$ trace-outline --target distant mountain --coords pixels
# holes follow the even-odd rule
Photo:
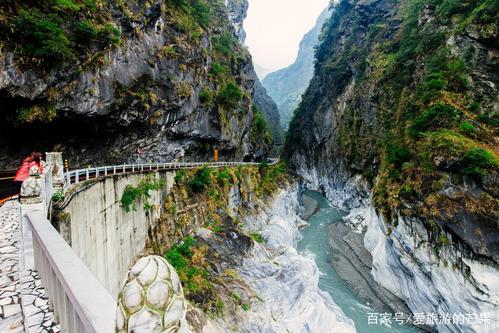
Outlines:
[[[318,19],[315,27],[305,35],[300,44],[299,52],[296,61],[290,66],[267,75],[262,82],[268,93],[276,103],[279,110],[281,121],[281,126],[286,129],[292,117],[294,109],[296,108],[301,100],[301,96],[306,90],[313,75],[314,69],[314,48],[318,41],[322,27],[325,22],[330,16],[330,11],[327,9],[323,11]]]
[[[262,66],[255,63],[254,62],[254,67],[258,77],[259,77],[260,80],[263,80],[268,74],[272,72],[272,70],[267,69]]]

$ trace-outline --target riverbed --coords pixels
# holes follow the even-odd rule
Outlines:
[[[330,205],[326,198],[317,192],[307,192],[307,194],[319,203],[318,210],[308,219],[309,225],[302,230],[302,238],[298,244],[298,249],[300,253],[313,257],[320,271],[319,287],[330,295],[336,304],[342,309],[346,316],[353,320],[358,333],[391,333],[395,332],[406,333],[414,333],[422,331],[411,326],[405,325],[400,325],[395,321],[393,315],[390,319],[392,325],[385,325],[379,324],[383,317],[379,311],[371,308],[367,305],[350,290],[347,285],[338,275],[330,263],[331,257],[330,248],[328,243],[327,226],[333,223],[341,223],[343,215],[340,211]],[[378,321],[378,324],[369,324],[369,319],[372,321]]]

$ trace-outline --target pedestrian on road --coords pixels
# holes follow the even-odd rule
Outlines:
[[[39,168],[41,175],[43,172],[45,163],[42,159],[42,153],[38,152],[34,152],[33,155],[32,160],[29,165],[28,172],[29,175],[29,169],[30,171],[31,167],[36,166]]]
[[[24,180],[28,178],[29,177],[29,173],[30,163],[33,162],[33,157],[35,153],[36,152],[32,152],[29,156],[23,159],[21,166],[18,170],[14,178],[14,182],[16,189],[16,193],[19,194],[21,186]]]
[[[135,150],[136,158],[136,163],[139,163],[140,162],[140,158],[142,153],[141,149],[139,145],[137,145]]]

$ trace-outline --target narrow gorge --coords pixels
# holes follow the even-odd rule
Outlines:
[[[10,171],[33,151],[60,152],[64,158],[63,186],[50,199],[50,223],[117,302],[116,332],[373,333],[499,333],[499,0],[333,0],[301,41],[295,63],[268,75],[260,83],[246,38],[245,21],[252,0],[59,0],[35,1],[7,0],[0,2],[0,169]],[[175,297],[185,298],[185,310],[167,306],[185,316],[168,331],[165,317],[148,299],[151,286],[142,287],[144,296],[130,306],[125,283],[134,283],[133,269],[150,256],[176,273]],[[138,316],[146,308],[160,319]]]

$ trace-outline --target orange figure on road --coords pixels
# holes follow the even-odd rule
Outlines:
[[[219,151],[217,147],[215,147],[214,150],[214,161],[217,162],[218,162],[219,158]]]

